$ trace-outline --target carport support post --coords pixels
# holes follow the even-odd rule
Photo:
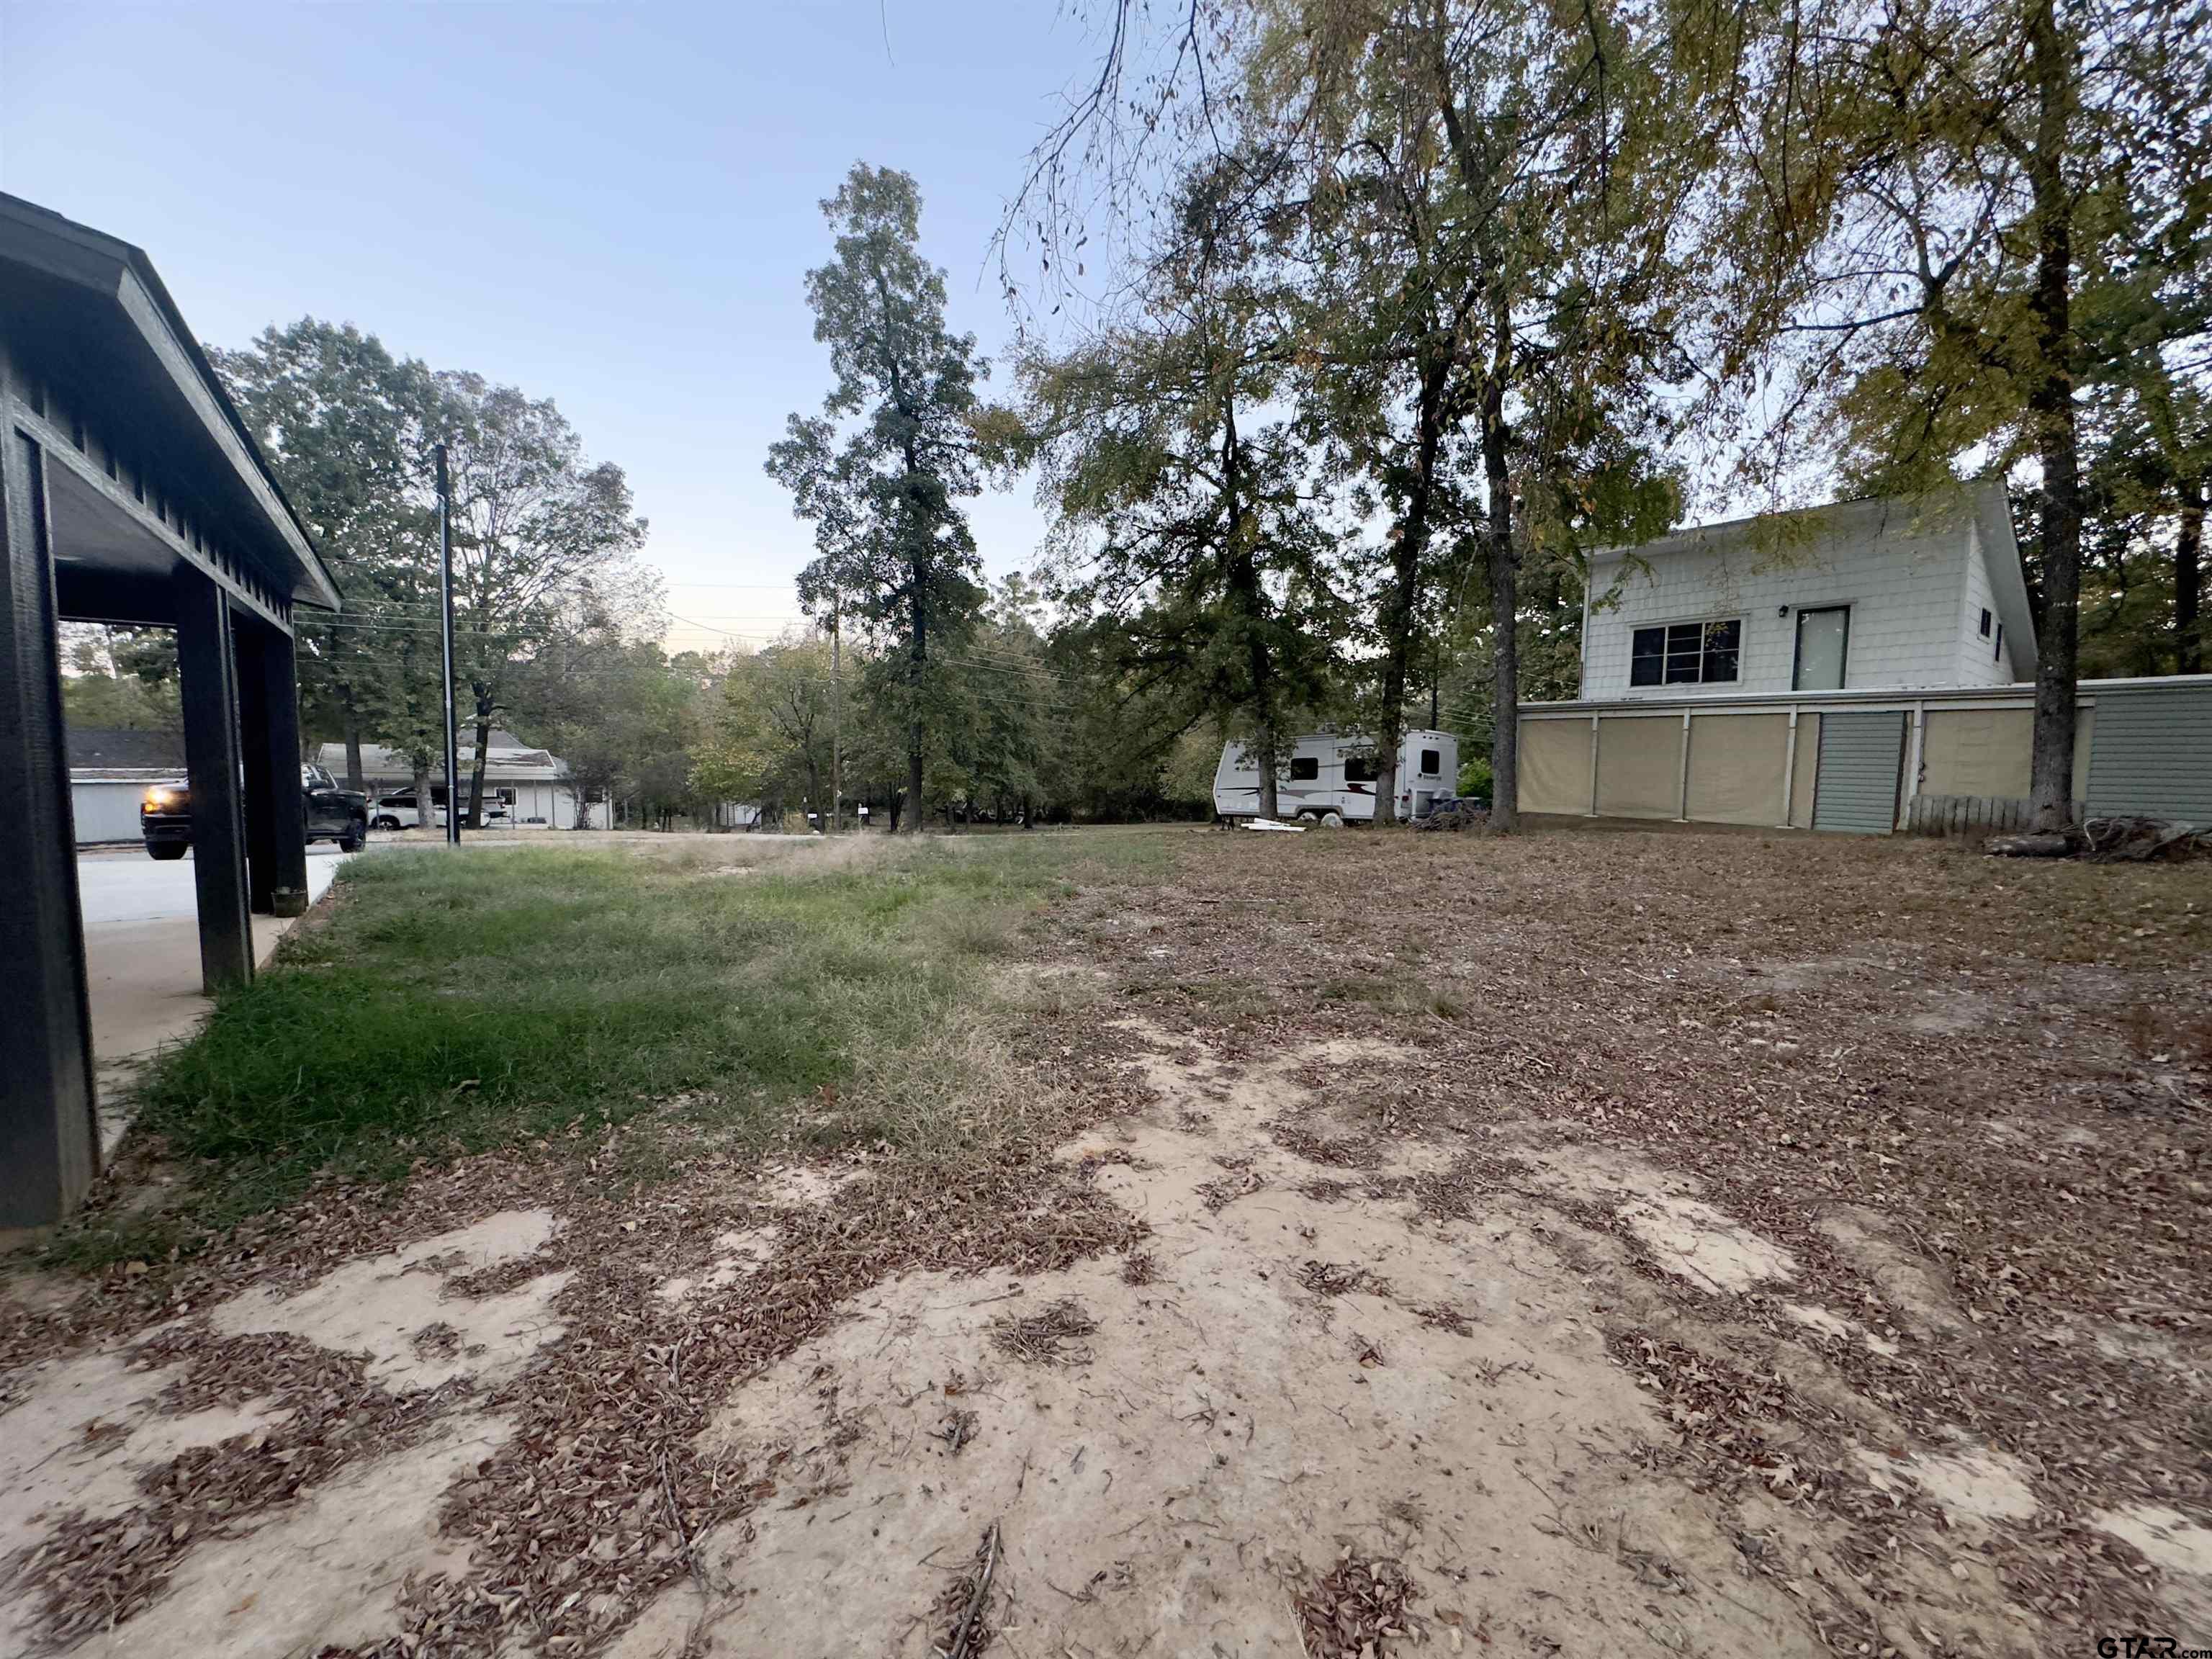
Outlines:
[[[41,453],[13,423],[5,357],[0,355],[0,551],[6,566],[0,588],[0,795],[9,805],[0,814],[0,951],[9,982],[5,1065],[0,1065],[0,1228],[49,1224],[79,1203],[98,1171],[99,1151],[88,1002],[61,698],[57,611]]]
[[[272,808],[276,788],[263,695],[260,655],[252,628],[242,618],[232,617],[231,628],[237,689],[244,800],[245,853],[249,909],[253,914],[273,915],[272,885],[276,855]]]
[[[252,980],[252,957],[246,878],[237,690],[229,600],[217,586],[197,570],[180,566],[174,577],[180,690],[191,806],[191,844],[204,989],[210,994]]]
[[[284,918],[301,915],[307,905],[307,842],[299,779],[300,753],[294,644],[291,637],[252,618],[236,617],[232,621],[236,641],[246,797],[246,849],[250,909]]]

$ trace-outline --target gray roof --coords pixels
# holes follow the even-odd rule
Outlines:
[[[181,769],[186,763],[181,732],[70,726],[66,732],[68,762],[72,770],[152,769]]]
[[[137,439],[210,526],[222,532],[295,603],[336,610],[340,596],[308,533],[145,252],[141,249],[19,198],[0,191],[0,319],[33,375],[63,379],[88,416]]]

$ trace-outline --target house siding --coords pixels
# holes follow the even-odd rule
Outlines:
[[[2085,795],[2091,812],[2140,814],[2212,824],[2212,684],[2199,683],[2100,692],[2096,702],[2094,736]]]
[[[1964,562],[1965,590],[1959,628],[1957,657],[1951,684],[1964,685],[1998,685],[2012,684],[2012,641],[2006,636],[2000,650],[1999,637],[2004,631],[1979,528],[1970,526],[1970,547]],[[1980,635],[1980,618],[1985,611],[1992,618],[1990,637]]]
[[[1851,606],[1845,689],[1910,688],[2002,683],[2009,665],[1993,663],[1978,634],[1979,610],[1989,603],[1990,580],[1964,497],[1927,501],[1855,503],[1778,530],[1733,527],[1688,533],[1628,556],[1613,555],[1594,562],[1583,695],[1586,700],[1717,698],[1786,692],[1792,689],[1798,611],[1837,605]],[[1642,625],[1741,617],[1743,626],[1738,681],[1719,685],[1632,687],[1629,682],[1633,631]]]

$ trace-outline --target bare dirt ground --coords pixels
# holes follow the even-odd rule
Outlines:
[[[0,1650],[101,1654],[1349,1655],[1396,1652],[2003,1655],[2078,1652],[2130,1632],[2212,1644],[2211,867],[2008,864],[1934,845],[1659,834],[1274,837],[1178,832],[1167,873],[1102,877],[1038,918],[978,1019],[1001,1060],[978,1073],[976,1114],[1025,1126],[1002,1158],[931,1163],[874,1148],[817,1163],[741,1161],[667,1109],[649,1124],[422,1172],[400,1193],[330,1188],[197,1261],[122,1266],[95,1284],[16,1273],[0,1334]],[[675,1176],[644,1185],[624,1170],[623,1137],[650,1132],[680,1149]]]

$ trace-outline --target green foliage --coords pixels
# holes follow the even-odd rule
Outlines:
[[[2061,828],[2070,808],[2075,679],[2085,573],[2093,618],[2122,629],[2142,624],[2124,521],[2162,495],[2176,556],[2172,646],[2178,661],[2195,646],[2196,552],[2203,497],[2203,424],[2184,411],[2204,383],[2202,240],[2212,196],[2203,161],[2212,41],[2199,15],[2109,0],[1913,0],[1873,9],[1826,1],[1750,16],[1706,38],[1728,72],[1728,106],[1758,116],[1721,125],[1725,137],[1707,200],[1732,209],[1705,235],[1716,248],[1717,331],[1728,365],[1713,384],[1758,415],[1748,452],[1770,477],[1798,465],[1808,436],[1826,440],[1861,490],[1893,493],[1984,473],[2014,474],[2031,489],[2032,532],[2022,538],[2037,605],[2039,684],[2032,778],[2039,829]]]
[[[704,740],[693,759],[692,787],[714,798],[759,804],[770,819],[789,810],[817,811],[827,826],[830,808],[834,700],[831,642],[822,635],[793,634],[756,653],[735,655],[726,665]]]
[[[440,422],[449,443],[453,525],[456,692],[474,722],[477,758],[470,799],[472,811],[480,804],[486,738],[495,718],[505,709],[527,714],[514,699],[515,684],[529,660],[571,641],[587,655],[616,638],[653,639],[664,630],[659,577],[635,562],[647,534],[622,469],[611,463],[586,464],[580,437],[550,398],[533,400],[512,386],[493,386],[473,374],[446,373],[437,376]]]
[[[918,824],[932,739],[953,721],[957,683],[931,655],[965,637],[984,601],[975,544],[958,501],[979,490],[971,424],[976,382],[988,372],[970,336],[953,335],[946,323],[944,274],[919,254],[921,196],[909,175],[858,163],[823,211],[836,234],[832,259],[805,277],[816,338],[829,347],[834,382],[818,417],[790,416],[787,436],[771,447],[766,470],[793,493],[794,513],[815,524],[817,556],[799,578],[800,602],[820,615],[836,609],[895,651],[870,659],[868,685],[877,706],[906,728],[910,821]]]
[[[83,624],[64,624],[63,696],[65,722],[72,728],[176,731],[181,726],[173,636],[167,629],[134,629]]]
[[[434,488],[429,452],[441,424],[435,380],[422,362],[394,357],[374,335],[310,317],[264,331],[247,349],[210,352],[245,421],[313,538],[341,592],[345,608],[337,617],[304,609],[297,616],[302,726],[308,737],[377,739],[427,759],[441,743]]]
[[[1000,465],[1036,466],[1041,500],[1054,510],[1058,596],[1079,613],[1109,606],[1121,616],[1115,672],[1125,682],[1161,693],[1172,711],[1160,747],[1201,720],[1233,730],[1272,755],[1330,695],[1347,617],[1335,591],[1330,545],[1304,495],[1309,459],[1291,421],[1272,406],[1286,386],[1279,281],[1267,244],[1231,205],[1253,183],[1250,161],[1221,157],[1185,179],[1164,243],[1150,262],[1131,324],[1101,331],[1060,356],[1032,352],[1019,366],[1024,404],[996,423]]]
[[[580,801],[621,797],[635,801],[648,819],[688,811],[695,801],[688,778],[700,696],[705,678],[698,659],[672,664],[656,643],[629,641],[611,624],[556,637],[514,672],[515,701],[527,713],[533,738],[566,762]],[[590,821],[580,810],[579,828]]]
[[[633,638],[659,633],[658,584],[633,562],[645,533],[619,467],[586,464],[580,438],[553,404],[465,373],[434,373],[418,360],[395,358],[374,334],[310,318],[264,332],[248,349],[210,353],[245,420],[332,571],[345,605],[335,617],[304,610],[299,615],[302,719],[308,736],[384,741],[428,770],[441,748],[444,720],[433,444],[449,444],[453,498],[456,670],[481,734],[510,701],[515,678],[532,659],[561,641],[629,629]]]

